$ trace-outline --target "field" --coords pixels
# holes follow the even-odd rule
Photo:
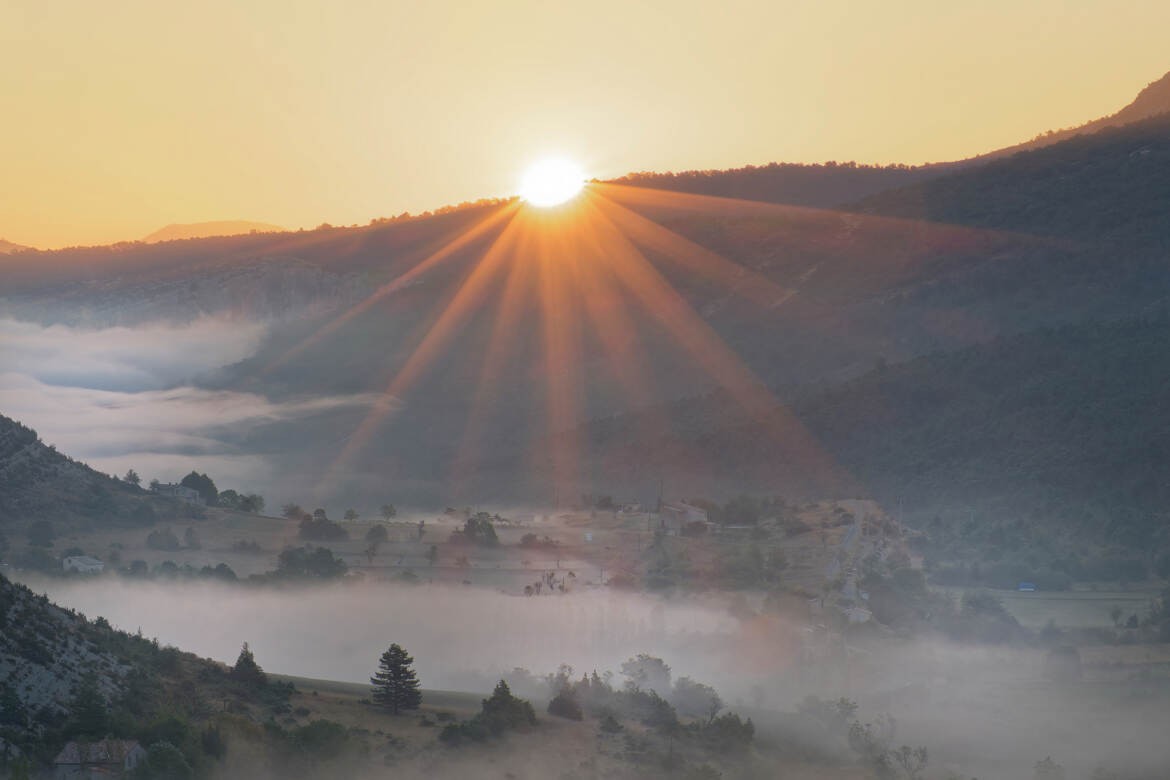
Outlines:
[[[1113,621],[1110,613],[1115,607],[1120,608],[1122,622],[1135,613],[1139,619],[1145,616],[1149,602],[1161,592],[1156,588],[1135,588],[1127,591],[1113,590],[1077,590],[1046,592],[993,591],[1012,615],[1026,628],[1041,629],[1051,621],[1059,628],[1078,628],[1113,627]],[[960,599],[967,588],[944,587],[938,589]]]
[[[281,723],[287,728],[323,718],[340,723],[368,746],[368,755],[350,770],[356,775],[386,776],[385,767],[393,767],[393,777],[474,777],[519,779],[554,777],[608,777],[616,780],[659,777],[664,771],[653,756],[668,749],[668,739],[628,721],[621,734],[604,734],[593,717],[577,722],[546,715],[544,701],[534,700],[539,722],[531,731],[515,733],[488,743],[451,747],[437,741],[441,726],[452,719],[463,720],[479,712],[483,694],[425,690],[420,710],[396,716],[376,710],[368,703],[369,685],[273,675],[275,679],[291,682],[298,688],[289,703],[294,712]],[[677,743],[673,749],[676,755],[694,764],[706,763],[724,772],[749,770],[753,776],[775,776],[779,772],[793,780],[859,780],[866,775],[859,767],[807,763],[778,753],[770,715],[757,712],[756,717],[764,716],[756,747],[745,756],[730,756],[694,750]]]
[[[340,524],[348,531],[348,539],[309,543],[297,537],[297,524],[286,519],[208,508],[205,519],[148,528],[108,528],[62,534],[48,552],[58,556],[71,547],[104,560],[111,568],[121,568],[138,559],[153,569],[165,561],[200,568],[225,563],[241,578],[276,569],[278,552],[288,546],[308,544],[327,546],[355,573],[369,578],[391,580],[407,575],[424,582],[468,584],[519,595],[547,575],[567,588],[596,587],[619,574],[638,580],[648,564],[644,554],[654,542],[658,516],[643,512],[582,510],[551,513],[511,512],[494,525],[500,544],[494,548],[451,543],[451,534],[463,526],[463,514],[417,513],[387,521],[364,517]],[[684,559],[695,576],[711,574],[726,556],[749,553],[753,547],[781,548],[787,563],[783,576],[786,584],[817,593],[824,582],[845,574],[850,564],[874,542],[850,531],[852,518],[881,517],[875,503],[862,501],[826,501],[801,507],[795,516],[810,529],[792,535],[766,523],[759,532],[739,528],[693,538],[670,534],[662,547],[668,556]],[[169,528],[181,542],[189,527],[198,536],[199,548],[151,549],[146,538],[152,531]],[[376,523],[386,527],[389,539],[372,552],[364,536]],[[535,545],[521,546],[522,537],[532,534],[540,541]],[[257,548],[251,552],[238,546],[254,542]],[[437,559],[428,559],[433,545]]]

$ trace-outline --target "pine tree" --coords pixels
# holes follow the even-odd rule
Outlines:
[[[27,711],[13,686],[3,682],[0,686],[0,725],[7,726],[15,726],[23,729],[27,723]]]
[[[96,677],[89,675],[82,680],[72,706],[73,731],[78,735],[99,740],[105,736],[108,726],[108,709],[107,702],[98,685]]]
[[[235,665],[230,674],[231,678],[239,681],[248,685],[254,685],[262,688],[267,682],[266,676],[255,660],[254,655],[245,641]]]
[[[372,698],[374,703],[396,714],[402,710],[417,709],[421,702],[421,693],[415,671],[410,667],[414,659],[397,644],[393,644],[380,658],[379,669],[371,679],[374,689]]]

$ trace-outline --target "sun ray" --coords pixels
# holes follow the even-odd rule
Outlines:
[[[620,270],[625,284],[640,300],[645,310],[653,314],[689,352],[712,379],[729,392],[749,416],[758,423],[791,454],[802,459],[827,484],[843,484],[852,482],[825,452],[818,442],[771,393],[760,379],[728,348],[711,328],[645,258],[637,247],[603,214],[590,204],[604,236],[622,255],[614,267]]]
[[[578,284],[580,263],[579,247],[574,247],[567,240],[566,222],[554,216],[536,226],[542,334],[547,395],[546,400],[547,443],[550,447],[549,459],[552,466],[554,495],[568,495],[579,475],[579,442],[578,427],[583,406],[581,395],[582,359]]]
[[[632,409],[637,410],[634,423],[637,428],[636,438],[645,442],[656,441],[672,430],[669,420],[652,388],[652,378],[647,368],[650,357],[642,347],[638,336],[639,331],[633,318],[627,292],[618,284],[617,273],[611,266],[615,254],[606,251],[598,234],[596,221],[581,219],[575,225],[575,240],[591,249],[586,265],[587,271],[581,291],[587,321],[601,340],[605,362],[611,369]],[[687,461],[699,467],[707,461],[705,454],[684,440],[677,438],[671,441],[675,461]]]
[[[454,496],[458,496],[463,482],[468,479],[478,462],[478,448],[483,431],[484,422],[492,398],[498,390],[510,352],[515,345],[524,308],[524,296],[535,288],[535,269],[531,259],[532,232],[525,224],[521,224],[514,255],[507,273],[504,289],[475,388],[466,423],[451,471],[450,482]]]
[[[424,273],[437,267],[460,250],[486,235],[492,230],[513,217],[520,205],[517,200],[504,206],[444,243],[406,271],[380,287],[364,299],[333,318],[319,329],[262,367],[257,374],[264,375],[289,362],[388,296],[410,284]]]
[[[346,443],[325,474],[324,481],[335,479],[339,470],[364,449],[388,413],[394,409],[396,401],[410,388],[460,328],[486,295],[487,287],[508,257],[516,236],[517,220],[511,219],[480,261],[472,269],[440,316],[389,383],[378,401],[348,438]]]
[[[598,192],[594,201],[599,209],[630,239],[644,248],[658,253],[670,260],[719,284],[765,308],[773,308],[784,303],[794,295],[797,290],[784,287],[740,264],[735,263],[708,249],[638,214]]]

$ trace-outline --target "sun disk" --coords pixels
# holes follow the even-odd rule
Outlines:
[[[547,159],[539,162],[530,167],[525,174],[521,186],[521,196],[526,202],[539,207],[548,207],[561,204],[576,196],[584,186],[585,177],[580,168],[568,160],[558,159]]]

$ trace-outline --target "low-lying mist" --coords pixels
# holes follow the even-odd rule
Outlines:
[[[888,713],[898,723],[894,744],[924,745],[931,751],[931,777],[974,776],[987,780],[1031,777],[1034,763],[1050,755],[1068,769],[1068,780],[1091,777],[1099,767],[1136,773],[1117,777],[1158,777],[1159,767],[1170,767],[1170,749],[1162,735],[1170,710],[1166,680],[1141,675],[1106,678],[1089,670],[1083,679],[1055,681],[1045,677],[1046,645],[963,644],[939,639],[899,637],[880,631],[844,640],[802,620],[781,619],[740,594],[668,597],[609,590],[583,590],[555,596],[519,597],[467,586],[348,583],[281,589],[184,582],[135,582],[114,578],[75,580],[26,579],[27,585],[65,606],[193,652],[232,664],[245,640],[267,672],[366,683],[381,653],[394,641],[412,653],[424,688],[487,693],[497,678],[507,676],[523,695],[541,697],[538,682],[515,667],[543,676],[565,662],[581,672],[619,670],[622,662],[641,652],[659,656],[669,664],[676,680],[683,675],[715,686],[732,709],[756,719],[761,743],[781,753],[810,734],[794,714],[805,696],[854,698],[862,723]]]
[[[94,619],[100,614],[118,628],[158,638],[159,642],[232,664],[243,642],[248,642],[260,664],[269,672],[365,683],[376,667],[378,656],[394,641],[414,655],[421,682],[427,688],[478,690],[502,672],[521,666],[541,674],[567,662],[579,670],[616,669],[622,661],[642,651],[670,658],[679,673],[709,680],[711,671],[727,667],[743,627],[717,602],[677,602],[629,593],[586,591],[564,596],[514,597],[475,587],[435,585],[399,586],[370,583],[349,583],[279,589],[245,587],[204,583],[136,583],[121,579],[106,578],[84,582],[27,580],[31,588]]]

